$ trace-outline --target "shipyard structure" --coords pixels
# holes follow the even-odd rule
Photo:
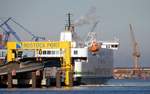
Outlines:
[[[3,87],[30,87],[32,86],[33,88],[47,86],[47,87],[55,85],[58,87],[63,86],[69,86],[85,84],[104,84],[105,82],[113,77],[113,51],[118,49],[119,43],[118,41],[101,41],[96,39],[92,37],[87,41],[81,42],[77,41],[77,38],[74,30],[74,26],[70,21],[70,14],[68,14],[68,24],[65,26],[65,30],[60,33],[60,40],[58,41],[33,41],[7,42],[6,46],[1,49],[0,50],[0,55],[1,63],[2,63],[0,67],[0,86]]]

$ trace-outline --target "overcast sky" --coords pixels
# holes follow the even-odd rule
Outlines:
[[[59,33],[64,30],[64,28],[66,21],[66,14],[69,12],[73,13],[72,14],[72,20],[75,20],[86,14],[90,9],[91,7],[95,7],[96,9],[96,14],[99,18],[100,22],[97,27],[95,31],[97,32],[98,38],[98,39],[105,40],[110,40],[114,38],[115,37],[119,38],[120,42],[120,46],[119,51],[116,51],[114,56],[115,62],[114,66],[132,66],[132,61],[131,52],[132,48],[129,30],[129,23],[131,23],[132,24],[135,31],[135,35],[140,47],[141,55],[140,62],[141,66],[143,66],[150,67],[150,49],[149,51],[150,45],[149,39],[150,33],[150,0],[0,0],[0,18],[11,17],[12,17],[18,22],[28,29],[34,33],[39,35],[44,36],[49,40],[58,40],[59,38]],[[76,27],[76,32],[80,34],[81,36],[82,37],[86,35],[88,31],[90,31],[91,26],[90,24],[88,25],[80,26]],[[12,26],[17,33],[19,33],[20,37],[24,40],[28,40],[29,39],[29,35],[25,36],[25,32],[20,29],[12,24]]]

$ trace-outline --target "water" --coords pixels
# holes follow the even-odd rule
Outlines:
[[[84,86],[69,88],[52,88],[36,89],[31,89],[33,88],[25,89],[0,89],[0,94],[9,94],[7,93],[16,94],[150,94],[150,80],[116,80],[112,79],[111,81],[110,79],[106,85],[104,85],[98,86],[100,85],[94,86]]]

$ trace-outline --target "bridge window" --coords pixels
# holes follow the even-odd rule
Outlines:
[[[117,45],[111,45],[112,48],[117,48],[119,46]]]
[[[46,51],[43,51],[43,54],[46,54]]]
[[[47,51],[47,54],[51,54],[51,51]]]
[[[78,51],[76,50],[74,50],[74,55],[77,55],[78,53]]]
[[[55,51],[52,51],[52,54],[55,54]]]
[[[59,51],[56,51],[56,54],[59,54]]]

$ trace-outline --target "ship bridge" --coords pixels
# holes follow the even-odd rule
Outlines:
[[[35,51],[35,57],[46,57],[57,58],[58,57],[59,58],[64,56],[65,49],[42,49],[40,50],[36,53]],[[88,50],[85,46],[85,48],[71,48],[71,57],[74,58],[87,58],[88,54],[88,53],[87,49]]]
[[[101,41],[102,45],[101,49],[102,48],[110,49],[114,50],[118,50],[119,46],[119,42],[115,41]]]

